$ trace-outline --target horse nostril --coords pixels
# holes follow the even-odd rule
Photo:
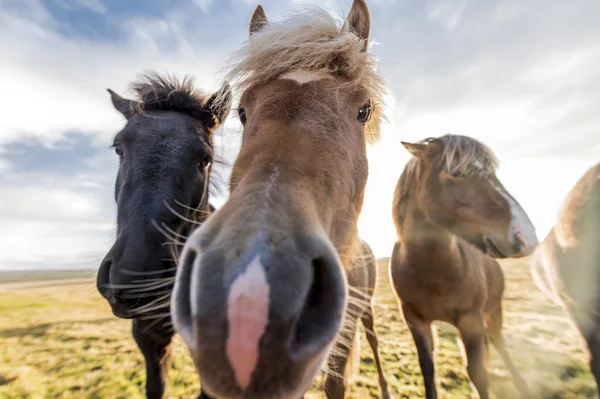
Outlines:
[[[318,306],[321,302],[326,291],[326,287],[323,285],[327,282],[325,280],[327,277],[325,269],[327,267],[324,263],[326,262],[322,258],[318,258],[313,261],[312,269],[313,267],[313,281],[310,288],[307,298],[306,302],[306,306]]]
[[[345,294],[345,287],[340,275],[339,266],[335,260],[320,256],[312,261],[312,281],[301,313],[294,330],[294,337],[292,343],[292,351],[298,354],[306,352],[310,353],[318,349],[334,335],[339,327]]]
[[[113,293],[110,287],[110,274],[112,263],[112,259],[107,256],[101,263],[97,275],[97,288],[100,294],[108,300],[111,301],[113,296]]]

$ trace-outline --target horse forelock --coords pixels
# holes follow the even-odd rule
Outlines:
[[[376,141],[379,137],[379,125],[385,118],[383,109],[386,86],[382,76],[378,72],[376,59],[367,52],[363,51],[364,41],[350,31],[341,28],[341,24],[326,11],[316,7],[306,7],[285,20],[278,22],[269,22],[259,31],[252,34],[246,43],[233,53],[223,71],[224,79],[231,83],[237,93],[243,93],[251,87],[262,84],[294,71],[308,71],[318,73],[326,73],[345,78],[348,86],[366,90],[371,99],[373,110],[371,119],[364,128],[368,141]]]
[[[207,100],[207,95],[195,86],[194,78],[189,75],[184,76],[182,80],[168,74],[162,75],[155,72],[148,72],[143,74],[129,86],[136,94],[138,100],[132,103],[134,107],[133,111],[137,113],[141,113],[160,110],[180,112],[202,121],[210,125],[213,118],[212,114],[204,107]]]
[[[440,159],[445,171],[452,175],[470,176],[477,175],[493,175],[500,164],[492,150],[484,144],[470,137],[459,135],[447,134],[438,138],[443,144],[443,150]]]

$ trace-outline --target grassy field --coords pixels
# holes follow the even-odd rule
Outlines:
[[[95,275],[95,270],[91,270],[63,270],[35,271],[31,270],[23,271],[0,271],[0,283],[24,282],[33,281],[52,280],[56,280],[80,278],[91,277]]]
[[[94,281],[89,278],[0,283],[0,398],[143,398],[144,370],[143,359],[130,335],[130,323],[113,317],[107,305],[96,292]],[[559,307],[547,300],[535,287],[530,278],[526,260],[503,262],[508,281],[505,303],[505,337],[513,359],[539,398],[596,398],[594,385],[579,338]],[[382,357],[393,395],[397,398],[418,398],[424,395],[415,349],[387,279],[387,260],[380,260],[380,277],[376,299],[377,332],[380,338]],[[458,347],[455,330],[447,325],[438,324],[437,375],[440,398],[469,398],[471,392]],[[169,394],[175,398],[195,398],[199,389],[199,384],[181,341],[176,339],[173,365],[171,369]],[[350,388],[348,397],[357,398],[379,397],[376,371],[366,339],[361,339],[361,371]],[[492,398],[517,398],[516,392],[496,352],[491,349],[489,367]],[[306,398],[322,398],[318,379]]]

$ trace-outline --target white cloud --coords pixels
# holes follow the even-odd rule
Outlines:
[[[0,201],[0,218],[3,227],[0,231],[0,268],[45,267],[51,263],[53,267],[61,267],[71,264],[75,267],[98,267],[103,252],[108,249],[114,232],[113,209],[106,207],[93,191],[77,189],[77,182],[65,182],[61,185],[55,181],[43,182],[50,179],[46,175],[37,176],[19,176],[31,180],[30,186],[3,185]]]
[[[11,163],[7,160],[2,158],[0,158],[0,171],[1,173],[5,173],[9,172],[12,168],[12,167]]]
[[[9,95],[0,99],[0,107],[11,110],[6,116],[0,119],[0,144],[26,136],[37,137],[50,143],[64,137],[64,133],[75,129],[95,134],[116,134],[117,128],[122,122],[122,117],[110,107],[110,98],[106,92],[100,91],[98,95],[93,96],[83,88],[79,88],[67,81],[55,79],[50,79],[27,69],[17,68],[0,64],[0,75],[5,77],[2,81],[2,85]]]
[[[441,24],[446,30],[451,31],[459,24],[462,14],[466,4],[467,0],[451,0],[453,1],[430,2],[428,5],[428,18]]]
[[[212,0],[194,0],[194,2],[205,14],[208,13],[212,5]]]
[[[106,14],[106,9],[100,0],[56,0],[58,4],[67,9],[71,9],[82,8],[88,9],[99,14]]]
[[[3,221],[3,228],[0,232],[0,236],[2,253],[0,257],[0,269],[9,269],[39,267],[56,267],[60,268],[71,265],[76,268],[97,268],[104,254],[110,247],[113,234],[109,225],[83,225],[39,222],[34,219]]]
[[[3,220],[13,217],[17,219],[26,216],[36,219],[43,218],[49,215],[58,220],[88,217],[98,213],[97,206],[85,196],[66,189],[53,189],[45,187],[27,187],[19,186],[17,187],[4,187],[2,196],[0,199],[0,215]]]
[[[191,74],[195,76],[199,87],[208,90],[216,90],[218,83],[214,77],[220,56],[205,49],[201,51],[190,43],[179,27],[180,14],[167,15],[164,20],[152,20],[136,18],[122,22],[126,35],[125,40],[111,43],[61,35],[55,29],[57,22],[41,10],[37,5],[37,13],[22,15],[0,10],[0,46],[3,50],[0,60],[0,84],[5,90],[0,102],[2,109],[7,110],[0,121],[0,144],[27,135],[41,138],[51,141],[59,139],[69,130],[77,130],[96,135],[100,134],[105,141],[122,126],[122,119],[112,108],[106,88],[111,88],[123,95],[127,95],[127,86],[141,72],[154,69],[160,72],[168,72],[181,76]]]

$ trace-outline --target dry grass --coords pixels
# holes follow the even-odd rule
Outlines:
[[[113,317],[104,301],[98,296],[92,279],[78,279],[32,283],[0,285],[0,398],[143,398],[144,369],[143,360],[130,334],[130,323]],[[596,397],[594,383],[586,364],[586,356],[580,345],[579,338],[559,307],[549,302],[532,284],[525,259],[502,263],[508,279],[505,306],[505,334],[508,346],[517,366],[540,398],[577,398]],[[422,380],[414,347],[388,283],[386,260],[382,260],[376,307],[377,327],[384,364],[395,398],[423,398]],[[440,398],[465,398],[470,396],[470,388],[457,344],[455,330],[441,323],[438,327],[437,373]],[[194,398],[200,388],[190,361],[178,338],[174,349],[175,360],[170,372],[170,396],[180,398]],[[361,372],[347,395],[354,398],[379,397],[377,374],[366,339],[362,339]],[[496,352],[492,349],[490,355],[490,367],[492,398],[517,398],[516,392]],[[306,399],[322,398],[318,380]]]

